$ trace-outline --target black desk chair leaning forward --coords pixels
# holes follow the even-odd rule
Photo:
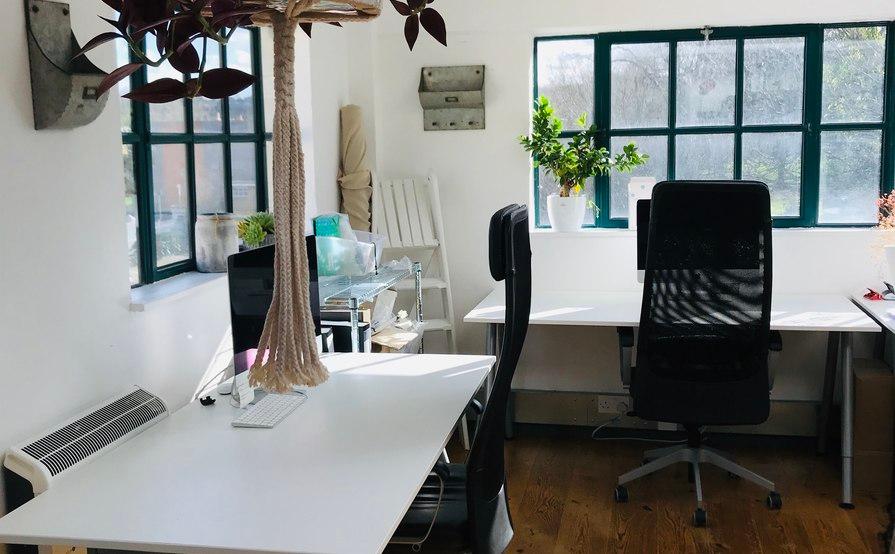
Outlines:
[[[687,432],[688,444],[648,451],[642,466],[620,476],[614,497],[621,503],[629,498],[625,484],[680,461],[691,465],[697,501],[693,524],[704,527],[708,518],[703,503],[699,463],[709,463],[768,489],[767,506],[776,510],[783,504],[773,482],[752,472],[702,444],[701,426],[710,425],[743,425],[763,423],[769,416],[769,372],[768,365],[772,277],[771,218],[768,186],[757,182],[677,182],[657,183],[652,194],[645,272],[636,361],[630,384],[634,414],[643,419],[681,424]]]
[[[512,380],[528,328],[531,298],[531,258],[528,227],[528,207],[513,204],[497,211],[491,218],[489,233],[489,267],[494,280],[505,282],[506,302],[505,326],[494,382],[476,431],[466,464],[437,463],[396,531],[386,553],[410,549],[426,552],[449,552],[502,553],[514,535],[507,500],[504,455],[504,434],[507,404]]]

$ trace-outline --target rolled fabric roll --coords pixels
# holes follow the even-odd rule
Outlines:
[[[347,105],[340,109],[341,131],[341,163],[339,181],[341,197],[341,212],[347,214],[352,228],[358,230],[371,231],[371,217],[372,177],[366,160],[366,141],[363,128],[362,109],[355,105]]]

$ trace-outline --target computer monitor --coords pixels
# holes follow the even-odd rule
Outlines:
[[[647,251],[647,245],[649,230],[650,205],[651,199],[639,199],[636,206],[637,228],[637,279],[639,283],[643,283],[645,278],[646,259]]]
[[[267,313],[273,298],[275,245],[271,245],[242,252],[232,255],[228,259],[228,273],[234,360],[234,373],[237,375],[248,370],[254,362]],[[311,309],[313,317],[316,336],[321,334],[316,248],[315,236],[307,236],[307,244],[310,284],[309,288]]]

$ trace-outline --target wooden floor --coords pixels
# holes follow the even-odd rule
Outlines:
[[[683,463],[629,484],[630,502],[618,505],[612,497],[616,476],[640,464],[642,450],[663,446],[641,442],[594,441],[577,433],[523,433],[507,443],[508,489],[516,536],[507,553],[697,552],[729,552],[854,553],[883,551],[882,535],[888,522],[886,511],[887,498],[856,494],[856,509],[849,511],[838,508],[839,474],[836,455],[817,457],[809,441],[774,440],[769,444],[744,446],[721,437],[713,445],[736,454],[738,462],[776,482],[784,503],[781,511],[770,511],[764,506],[765,492],[754,484],[729,478],[725,472],[705,465],[702,473],[708,516],[708,528],[694,528],[690,523],[696,500]]]

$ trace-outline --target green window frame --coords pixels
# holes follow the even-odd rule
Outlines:
[[[539,46],[543,51],[553,41],[576,41],[589,52],[592,43],[593,68],[587,67],[587,58],[581,67],[593,75],[593,100],[588,117],[598,128],[597,145],[610,148],[612,138],[640,137],[649,136],[667,140],[666,179],[675,179],[678,162],[677,145],[679,138],[723,134],[733,142],[732,175],[717,177],[743,179],[743,139],[767,133],[789,133],[792,140],[797,132],[801,138],[801,146],[793,149],[800,163],[797,213],[774,216],[774,227],[865,227],[875,225],[869,221],[837,221],[820,211],[822,180],[822,136],[833,138],[836,132],[879,133],[879,193],[891,192],[895,178],[895,21],[831,24],[805,24],[770,26],[712,28],[709,41],[728,41],[734,53],[732,120],[719,124],[680,125],[677,112],[678,91],[677,50],[681,44],[705,41],[703,29],[601,33],[594,35],[576,35],[535,37],[533,44],[533,99],[539,96],[538,62]],[[879,121],[825,121],[823,110],[825,32],[863,27],[882,27],[885,33],[881,82],[882,104]],[[801,121],[755,124],[744,121],[744,47],[754,39],[790,39],[803,40],[801,106]],[[659,83],[667,88],[667,120],[658,125],[612,127],[612,59],[613,45],[666,44],[668,50],[667,83]],[[612,195],[611,176],[599,176],[594,179],[592,195],[600,210],[584,227],[619,228],[627,227],[627,218],[612,213]],[[542,216],[541,170],[533,169],[535,225],[542,228],[550,227]],[[578,86],[589,95],[588,74]],[[564,130],[561,137],[571,137],[575,130]],[[823,167],[832,167],[833,161],[826,161]],[[875,149],[868,156],[876,156]]]
[[[237,97],[220,100],[220,121],[203,122],[216,129],[210,131],[197,128],[195,119],[197,102],[218,102],[204,99],[182,100],[183,124],[178,118],[164,122],[179,128],[177,132],[152,131],[154,105],[122,100],[122,140],[127,196],[126,200],[129,223],[128,234],[137,236],[129,239],[132,287],[148,284],[196,269],[195,254],[195,222],[198,214],[204,212],[197,204],[197,180],[213,179],[216,194],[223,186],[224,204],[217,198],[216,205],[228,212],[234,212],[234,150],[241,149],[243,155],[253,151],[254,168],[238,167],[239,172],[254,172],[254,199],[251,198],[250,186],[239,185],[237,195],[241,197],[244,189],[249,189],[248,196],[239,202],[250,204],[254,201],[252,212],[267,210],[267,149],[271,136],[265,130],[261,66],[261,45],[259,29],[247,29],[250,52],[247,60],[245,53],[231,64],[227,57],[229,48],[221,48],[214,53],[221,67],[239,66],[243,70],[250,70],[256,77],[248,107],[243,107],[242,112],[251,114],[251,123],[246,117],[239,125],[244,128],[232,129],[231,108]],[[185,166],[185,191],[179,191],[186,201],[181,203],[182,213],[174,215],[181,220],[180,239],[188,237],[187,244],[179,244],[175,261],[159,260],[159,251],[164,255],[166,246],[157,242],[157,225],[162,214],[157,214],[154,175],[170,168],[153,168],[153,153],[162,154],[169,145],[183,147]],[[121,86],[122,90],[138,87],[150,80],[147,69],[143,67]],[[197,151],[210,153],[210,164],[204,165],[197,158]],[[182,108],[173,102],[171,108],[177,112]],[[119,58],[124,54],[119,47]],[[202,177],[204,171],[210,177]],[[212,114],[218,109],[215,104]]]

